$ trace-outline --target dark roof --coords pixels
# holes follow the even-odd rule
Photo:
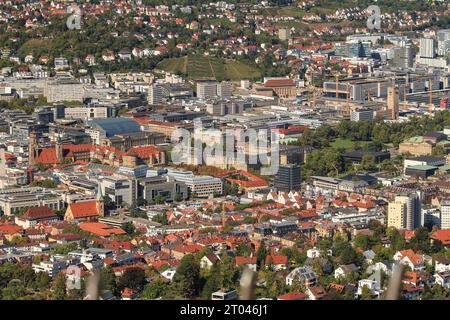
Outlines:
[[[419,156],[415,157],[407,158],[407,160],[421,161],[426,162],[432,162],[441,160],[445,160],[445,157],[433,156]]]
[[[425,137],[431,137],[440,138],[445,137],[445,134],[444,134],[440,132],[428,132],[423,135]]]
[[[132,119],[125,118],[117,118],[99,119],[88,122],[95,127],[102,129],[106,132],[106,136],[109,137],[119,134],[126,134],[138,132],[140,131],[140,125]]]
[[[366,182],[369,184],[370,184],[376,181],[378,179],[375,177],[370,175],[364,174],[349,174],[341,178],[343,180],[352,181],[357,180],[355,181],[359,181],[361,180]]]

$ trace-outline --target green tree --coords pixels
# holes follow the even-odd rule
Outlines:
[[[40,272],[38,273],[37,273],[35,281],[35,288],[36,288],[42,291],[48,288],[51,282],[51,279],[47,272]]]
[[[52,298],[55,300],[64,300],[66,297],[66,278],[65,276],[61,271],[55,278],[53,282],[52,293]]]
[[[133,233],[137,230],[136,229],[133,223],[131,222],[127,222],[122,225],[122,229],[129,235],[135,234]]]
[[[268,251],[263,241],[260,241],[259,246],[259,247],[256,254],[257,260],[257,265],[260,266],[261,270],[264,266],[266,257],[268,255]]]
[[[141,300],[152,300],[156,299],[160,297],[166,292],[168,285],[160,280],[157,280],[152,282],[146,286],[145,287],[140,297]]]
[[[361,300],[372,300],[372,293],[368,286],[366,285],[365,284],[362,288],[361,295]]]
[[[17,279],[12,279],[14,280],[11,280],[7,286],[7,287],[2,290],[2,299],[5,300],[16,300],[25,296],[25,288],[23,282]]]
[[[109,265],[101,269],[100,276],[100,290],[108,290],[112,292],[113,294],[117,294],[118,293],[117,286],[117,281],[116,276],[114,272],[111,267]]]
[[[129,288],[136,291],[141,291],[144,286],[145,282],[145,272],[143,269],[139,268],[131,268],[126,270],[125,270],[122,275],[118,280],[118,282],[117,286],[119,291],[121,291],[125,288]]]
[[[198,295],[199,290],[200,268],[199,263],[192,254],[187,254],[182,258],[175,274],[172,281],[171,285],[171,289],[172,293],[176,296],[187,298],[192,298]]]

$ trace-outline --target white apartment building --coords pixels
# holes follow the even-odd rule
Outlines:
[[[196,194],[197,197],[208,197],[215,194],[223,194],[223,184],[221,179],[210,176],[196,176],[190,171],[179,171],[168,169],[167,175],[173,178],[177,181],[184,182],[189,189],[192,194]]]
[[[450,229],[450,200],[446,200],[441,202],[441,207],[440,214],[441,212],[440,221],[440,228],[443,229]]]
[[[350,120],[353,121],[372,121],[373,119],[373,115],[374,113],[372,109],[364,108],[361,109],[351,110],[350,116]]]
[[[82,102],[85,95],[84,85],[75,81],[71,80],[64,81],[56,81],[48,82],[44,89],[44,95],[49,103],[53,102],[70,101],[78,101]]]
[[[74,119],[89,120],[102,118],[108,118],[108,107],[104,106],[90,107],[81,106],[79,107],[66,107],[65,110],[65,118],[68,119]]]
[[[89,128],[91,129],[86,129],[85,131],[91,138],[92,143],[97,145],[101,145],[101,141],[105,139],[106,139],[106,133],[104,130]]]

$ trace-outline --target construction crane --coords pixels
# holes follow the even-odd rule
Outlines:
[[[350,87],[348,81],[347,83],[347,92],[346,97],[347,95],[346,100],[346,114],[349,115],[350,115]]]
[[[221,218],[222,222],[222,227],[225,227],[226,223],[225,205],[225,204],[226,203],[222,202]]]
[[[407,94],[409,91],[409,77],[407,73],[405,77],[406,79],[405,78],[404,93],[404,101],[406,104],[407,100]]]
[[[433,96],[432,91],[432,87],[433,83],[431,78],[429,81],[429,104],[431,105],[434,103],[432,102]]]
[[[336,89],[336,99],[338,99],[339,95],[339,78],[340,74],[336,74],[335,77],[336,82],[336,86],[335,91]]]
[[[312,105],[314,109],[316,105],[316,92],[314,84],[314,70],[312,70],[311,74],[311,78],[312,94],[313,94],[312,101]]]

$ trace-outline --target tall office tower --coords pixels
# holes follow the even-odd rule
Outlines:
[[[440,228],[443,229],[450,229],[450,200],[445,200],[441,202],[440,214],[441,212],[440,221]]]
[[[437,31],[438,51],[438,55],[442,56],[446,56],[450,49],[450,29],[443,29]]]
[[[395,88],[395,82],[396,81],[392,80],[392,84],[389,88],[388,86],[387,97],[387,105],[388,111],[392,120],[397,120],[399,116],[399,99],[398,94]]]
[[[403,68],[409,68],[413,66],[414,58],[414,51],[412,47],[411,43],[407,43],[403,46],[395,47],[393,50],[393,57],[389,62],[392,67]]]
[[[200,98],[211,98],[217,96],[217,84],[219,84],[215,81],[199,81],[196,86],[197,90],[197,97]]]
[[[299,190],[301,186],[301,170],[299,165],[288,164],[286,165],[280,165],[277,173],[274,180],[274,187],[279,191],[283,191],[288,192],[292,190]]]
[[[165,98],[164,90],[164,84],[158,83],[154,83],[149,87],[148,92],[147,100],[150,105],[160,104],[160,103],[164,102]]]
[[[389,203],[388,208],[388,227],[394,227],[398,229],[402,229],[413,230],[421,225],[421,210],[420,199],[418,195],[414,193],[408,195],[396,196],[394,201]]]
[[[431,38],[422,38],[421,37],[420,42],[419,56],[423,58],[435,58],[436,47],[435,44],[435,40]]]
[[[224,81],[220,83],[217,83],[217,96],[225,98],[230,97],[232,96],[232,92],[233,88],[232,84],[233,83]]]

